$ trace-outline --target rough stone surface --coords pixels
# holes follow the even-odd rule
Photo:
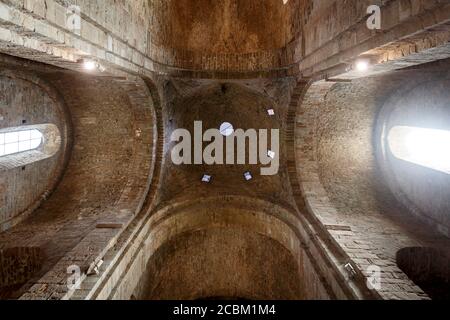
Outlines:
[[[426,229],[395,199],[378,167],[374,146],[378,140],[374,133],[378,112],[387,97],[404,85],[404,72],[396,75],[366,79],[347,84],[325,82],[312,85],[307,92],[299,110],[296,126],[298,170],[300,183],[305,194],[307,208],[328,230],[329,234],[355,263],[364,275],[371,265],[381,266],[382,280],[381,295],[386,298],[417,298],[423,295],[398,268],[396,261],[396,253],[402,248],[420,245],[447,248],[448,240],[439,235],[439,229]],[[429,198],[434,197],[435,193],[425,188]],[[408,78],[413,79],[413,73],[408,72]],[[409,288],[404,293],[402,288]],[[437,195],[438,201],[443,198]],[[416,75],[423,74],[420,70]]]
[[[41,276],[78,244],[90,233],[100,233],[95,239],[85,240],[84,246],[71,253],[72,261],[61,270],[64,279],[67,267],[74,263],[83,268],[88,264],[97,250],[101,250],[121,230],[95,229],[98,223],[118,222],[124,227],[142,204],[142,194],[146,192],[148,187],[148,174],[151,174],[152,155],[154,140],[153,115],[148,91],[142,83],[113,82],[109,79],[98,79],[70,74],[62,74],[58,71],[39,75],[57,89],[66,103],[71,116],[74,142],[70,159],[63,178],[49,199],[40,206],[28,220],[0,235],[2,248],[21,246],[40,247],[47,257],[40,272]],[[31,188],[30,181],[23,184]]]
[[[439,123],[440,128],[448,130],[448,76],[450,52],[450,3],[445,0],[379,0],[383,27],[377,31],[367,29],[369,0],[290,0],[286,3],[280,0],[167,1],[145,0],[0,0],[0,51],[11,56],[0,56],[0,129],[22,120],[55,122],[63,132],[64,141],[72,147],[42,161],[0,172],[0,241],[0,298],[41,299],[160,299],[172,298],[375,299],[444,299],[448,281],[448,176],[382,156],[380,125]],[[170,135],[178,128],[192,129],[193,121],[202,119],[205,128],[216,128],[225,120],[239,128],[281,129],[279,173],[274,176],[260,177],[258,165],[217,165],[177,166],[172,163]],[[81,288],[76,290],[67,286],[69,266],[80,266]],[[68,9],[70,5],[80,6],[80,30],[69,29],[68,18],[77,18]],[[380,268],[380,287],[373,288],[368,282],[373,265]],[[357,58],[369,59],[371,65],[365,73],[354,69]],[[87,71],[81,62],[91,59],[99,63],[98,70]],[[55,95],[67,110],[56,115]],[[199,181],[205,172],[214,176],[210,185]],[[16,75],[24,73],[36,80],[33,85]],[[254,180],[244,181],[243,172],[251,170]],[[275,109],[275,117],[267,116],[269,106]],[[421,122],[407,122],[420,116]],[[10,224],[10,217],[21,218]]]
[[[65,153],[71,151],[67,149],[67,136],[70,124],[66,123],[66,108],[58,93],[47,84],[31,74],[21,73],[3,69],[0,75],[0,113],[2,117],[0,124],[1,129],[20,127],[26,128],[33,125],[51,123],[58,126],[62,142],[57,152],[52,158],[41,161],[33,161],[33,155],[29,155],[30,161],[17,164],[10,162],[19,161],[13,156],[3,157],[1,161],[0,186],[0,230],[4,231],[22,220],[37,208],[42,201],[52,192],[60,177],[65,165]]]
[[[178,238],[166,243],[164,247],[154,254],[148,263],[143,277],[139,283],[144,288],[138,288],[134,294],[137,299],[184,299],[204,299],[218,297],[235,297],[243,299],[301,299],[300,288],[301,280],[299,276],[296,262],[285,248],[273,240],[268,240],[258,234],[250,234],[244,230],[222,229],[212,229],[207,231],[195,232],[188,235],[182,235]]]

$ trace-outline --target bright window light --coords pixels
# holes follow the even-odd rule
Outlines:
[[[389,146],[391,151],[397,158],[419,165],[450,174],[450,131],[415,127],[398,126],[391,129],[388,138]]]
[[[43,136],[41,132],[37,130],[33,129],[34,130],[25,130],[21,131],[9,132],[0,133],[0,157],[36,149],[40,146],[43,140]]]

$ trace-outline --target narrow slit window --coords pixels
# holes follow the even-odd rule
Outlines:
[[[416,127],[398,126],[391,129],[388,136],[389,147],[394,156],[402,160],[449,174],[450,174],[450,131]]]
[[[9,132],[0,133],[0,157],[19,153],[27,151],[34,150],[40,147],[43,141],[43,134],[39,130],[34,129],[30,130],[25,130]]]

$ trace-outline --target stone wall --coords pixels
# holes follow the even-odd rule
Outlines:
[[[20,222],[35,210],[48,195],[52,192],[59,180],[66,164],[66,160],[70,153],[68,149],[70,126],[70,119],[64,102],[59,93],[46,82],[32,74],[4,69],[0,72],[0,94],[1,98],[0,107],[0,128],[6,128],[50,124],[56,125],[60,133],[61,143],[56,153],[52,157],[39,161],[33,161],[31,156],[31,163],[20,165],[3,162],[8,160],[20,162],[16,156],[7,156],[2,158],[3,165],[0,171],[0,231],[6,230]]]
[[[11,294],[35,275],[41,268],[44,257],[40,249],[35,247],[15,247],[4,250],[0,250],[0,299],[11,297]]]
[[[404,1],[382,0],[378,1],[362,0],[343,1],[339,0],[325,0],[323,1],[313,1],[311,12],[306,18],[303,29],[304,39],[303,56],[299,64],[299,69],[303,76],[316,76],[320,74],[324,77],[345,72],[353,63],[356,58],[361,55],[373,58],[376,63],[382,64],[409,57],[413,58],[417,54],[425,51],[442,59],[449,57],[448,39],[450,35],[449,30],[449,18],[450,6],[447,1],[431,0],[418,0]],[[367,12],[368,7],[375,4],[381,7],[381,30],[370,30],[367,26],[367,20],[369,16]],[[422,63],[419,61],[410,61],[416,64]],[[396,67],[401,68],[400,62]]]
[[[423,247],[412,247],[408,248],[404,248],[397,253],[397,263],[400,269],[404,272],[428,294],[433,300],[448,301],[450,298],[450,255],[448,252],[431,248]]]
[[[332,269],[329,265],[318,266],[318,257],[302,247],[305,242],[309,246],[307,233],[300,222],[289,212],[268,202],[245,197],[227,196],[188,201],[167,207],[144,219],[127,232],[131,237],[125,241],[118,241],[118,245],[110,250],[104,257],[105,263],[99,275],[87,279],[71,298],[76,299],[128,299],[132,296],[143,298],[205,298],[223,294],[227,296],[233,293],[245,298],[268,297],[278,299],[283,298],[326,299],[345,296],[344,290],[337,282],[331,285],[320,280],[324,269]],[[226,263],[231,266],[235,263],[231,257],[235,257],[245,261],[245,253],[242,248],[252,246],[254,236],[264,241],[271,251],[276,247],[280,248],[275,255],[286,260],[291,271],[297,270],[298,275],[292,274],[288,278],[299,282],[291,283],[274,275],[267,281],[270,285],[257,278],[266,270],[273,271],[275,260],[265,266],[248,261],[248,264],[240,267],[242,272],[231,278],[217,270],[211,270],[211,275],[215,274],[217,282],[213,286],[210,280],[202,283],[203,290],[191,292],[193,282],[201,282],[202,271],[216,266],[217,262],[230,257]],[[196,251],[195,256],[190,256],[191,265],[185,265],[186,277],[183,288],[172,285],[165,288],[154,287],[155,283],[164,278],[167,271],[166,264],[183,264],[183,250],[177,250],[186,246],[177,240],[185,237],[194,241],[201,241],[203,233],[207,237],[218,237],[228,235],[225,240],[230,244],[226,256],[219,250],[223,245],[216,242],[205,244],[208,250],[214,250],[216,254],[206,257],[204,252]],[[172,277],[182,276],[177,271],[172,272]],[[257,289],[268,289],[266,295]],[[236,239],[232,240],[229,235],[235,233]],[[240,284],[235,281],[240,274]],[[192,250],[199,250],[193,246]],[[250,281],[257,280],[256,284]],[[241,241],[236,242],[239,237]]]
[[[301,291],[302,281],[299,274],[297,263],[287,250],[277,242],[261,235],[236,228],[209,229],[181,235],[165,243],[150,259],[147,264],[134,295],[138,299],[161,300],[174,299],[189,300],[204,299],[218,297],[228,297],[246,299],[302,299]]]
[[[347,255],[348,261],[356,267],[358,274],[368,276],[370,267],[377,266],[381,268],[381,287],[378,291],[382,298],[391,299],[417,299],[425,296],[397,266],[396,257],[397,251],[408,246],[428,246],[442,248],[448,247],[448,239],[438,236],[436,230],[426,228],[396,200],[383,179],[378,167],[375,155],[375,144],[374,129],[379,111],[384,101],[389,95],[404,84],[405,73],[397,73],[389,76],[369,78],[348,83],[318,82],[305,91],[303,98],[298,106],[295,139],[297,149],[296,154],[297,172],[304,204],[300,200],[299,204],[315,220],[320,222],[324,237],[328,239]],[[410,79],[414,76],[411,71],[406,73]],[[416,75],[423,75],[423,70]]]
[[[26,283],[5,291],[5,297],[21,295],[22,299],[61,299],[198,298],[225,296],[252,298],[355,299],[425,299],[429,297],[397,266],[396,251],[409,246],[448,247],[448,239],[438,237],[420,224],[389,190],[381,176],[374,153],[374,125],[381,103],[412,71],[378,78],[356,80],[365,74],[342,75],[360,54],[369,55],[378,64],[370,70],[381,73],[450,57],[449,32],[450,3],[438,0],[382,1],[383,31],[369,31],[366,25],[368,0],[290,1],[284,8],[279,0],[251,9],[261,1],[227,0],[220,4],[204,3],[222,18],[223,28],[219,28],[207,13],[189,7],[190,1],[125,1],[7,0],[0,2],[0,52],[65,68],[61,69],[17,59],[11,68],[30,73],[54,86],[68,107],[73,125],[73,150],[64,176],[55,192],[26,221],[0,234],[0,249],[37,246],[47,258]],[[203,166],[176,169],[170,163],[168,138],[173,129],[204,119],[209,127],[216,127],[226,115],[240,127],[282,128],[281,170],[279,176],[244,181],[242,174],[250,167],[214,168]],[[241,262],[244,279],[212,272],[209,281],[200,282],[204,268],[226,265],[230,270],[238,268],[225,258]],[[68,8],[72,3],[81,7],[81,29],[79,35],[67,28]],[[79,265],[83,280],[81,291],[67,289],[68,266]],[[366,282],[370,266],[381,266],[381,289],[369,289]],[[169,279],[177,271],[185,275],[182,288],[171,284],[161,289],[154,283]],[[86,73],[80,59],[97,59],[107,70]],[[254,260],[268,262],[262,266],[250,261],[248,251],[257,252],[256,241],[268,251],[259,253]],[[295,89],[295,80],[286,75],[326,79],[309,85],[302,79]],[[233,81],[228,79],[260,77],[286,77],[278,80]],[[200,178],[205,171],[213,170],[213,184],[201,184]],[[100,259],[103,263],[98,274],[86,275]],[[268,120],[266,106],[274,106],[277,116]],[[214,81],[176,79],[172,77],[214,78]],[[428,213],[428,217],[441,219],[443,210]],[[241,4],[245,17],[231,12]],[[197,282],[203,286],[201,291],[190,291]],[[188,17],[175,10],[190,8]],[[203,250],[218,254],[205,256]],[[163,103],[155,105],[161,94]],[[198,245],[186,247],[186,242]],[[268,275],[267,282],[260,275]]]
[[[208,29],[207,33],[194,31],[210,16],[201,15],[202,9],[196,10],[199,21],[192,26],[192,34],[199,35],[182,49],[173,45],[179,41],[164,42],[160,39],[171,39],[170,34],[196,17],[187,16],[177,20],[176,12],[168,4],[154,7],[158,9],[153,11],[151,1],[42,1],[9,0],[0,4],[0,26],[3,31],[0,38],[0,47],[3,52],[74,69],[80,66],[76,63],[79,58],[92,57],[98,59],[110,69],[121,69],[130,72],[162,71],[173,75],[187,75],[192,77],[221,77],[222,78],[286,75],[288,72],[310,76],[348,63],[359,55],[388,45],[382,52],[376,52],[377,57],[389,54],[389,60],[444,46],[449,40],[448,22],[449,4],[438,0],[380,1],[383,13],[383,32],[373,32],[366,27],[367,8],[373,2],[356,0],[342,1],[290,1],[285,5],[281,1],[271,2],[269,19],[261,12],[260,15],[250,16],[244,22],[244,27],[234,32],[225,28],[215,33]],[[81,9],[81,33],[78,35],[67,28],[68,5],[78,5]],[[223,41],[239,49],[239,52],[225,52],[222,50],[209,54],[198,50],[203,47],[195,46],[195,43],[204,43],[203,38],[211,32],[212,41],[208,41],[208,45],[216,43],[216,48],[223,48]],[[232,9],[235,5],[244,6],[242,1],[228,1],[226,8]],[[247,29],[247,38],[239,40],[238,34]],[[260,21],[265,25],[256,29],[253,22]],[[398,41],[400,38],[415,36],[407,41]],[[172,26],[163,18],[169,15]],[[231,25],[234,19],[224,20]],[[446,47],[444,54],[450,56]],[[254,43],[249,49],[244,46]]]
[[[63,98],[71,114],[74,141],[71,157],[59,186],[48,199],[24,222],[0,234],[0,248],[8,248],[14,246],[39,247],[46,256],[45,263],[34,281],[41,277],[36,293],[29,293],[34,297],[38,295],[48,298],[62,293],[61,287],[66,290],[67,267],[75,263],[83,270],[87,269],[101,251],[108,247],[139,211],[148,192],[154,166],[154,149],[156,136],[155,117],[150,93],[145,83],[140,79],[130,80],[92,77],[71,73],[63,73],[59,70],[50,68],[41,70],[38,66],[34,66],[39,77],[52,84]],[[44,275],[52,268],[48,276]],[[30,288],[26,286],[22,290]]]

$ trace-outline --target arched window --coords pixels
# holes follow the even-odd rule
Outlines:
[[[394,156],[399,159],[442,172],[450,174],[450,131],[416,127],[400,126],[396,126],[390,130],[388,137],[389,147]]]
[[[31,130],[24,130],[0,133],[0,157],[36,149],[41,145],[43,141],[43,135],[39,130],[33,129]]]
[[[60,147],[61,143],[61,139],[59,130],[54,124],[42,124],[40,125],[35,125],[10,128],[0,129],[0,170],[5,170],[27,165],[34,162],[43,160],[56,154]]]

